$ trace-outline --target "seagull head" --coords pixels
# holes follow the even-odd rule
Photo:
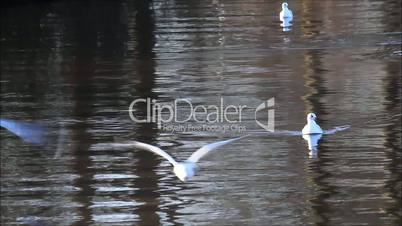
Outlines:
[[[185,182],[192,179],[195,173],[195,171],[197,167],[195,163],[187,161],[179,163],[178,163],[175,165],[174,166],[173,171],[178,178],[182,181]]]
[[[309,113],[307,116],[307,120],[308,122],[311,121],[315,121],[317,117],[315,113]]]
[[[282,9],[287,9],[288,7],[288,3],[284,2],[283,4],[282,2]]]

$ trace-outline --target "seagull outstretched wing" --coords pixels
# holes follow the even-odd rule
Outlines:
[[[176,165],[177,163],[171,156],[161,149],[155,146],[140,142],[135,141],[130,143],[132,146],[140,149],[149,151],[161,156],[168,160],[172,165]]]
[[[280,130],[275,130],[274,132],[264,131],[251,131],[248,133],[255,135],[270,135],[277,136],[275,135],[292,136],[299,136],[303,135],[301,131]],[[345,130],[350,128],[352,126],[348,125],[343,125],[345,126],[337,126],[331,129],[325,130],[323,130],[323,134],[325,135],[329,135],[337,133],[337,132]]]
[[[254,135],[268,135],[277,136],[281,135],[286,136],[301,136],[302,134],[302,132],[300,131],[282,130],[276,130],[273,132],[262,130],[256,130],[252,131],[249,131],[249,134]]]
[[[246,135],[241,137],[240,137],[222,141],[215,142],[210,144],[208,144],[202,147],[193,153],[187,160],[188,161],[195,163],[201,159],[204,156],[213,150],[217,149],[219,147],[233,142],[248,136],[250,135]]]
[[[323,133],[326,134],[333,134],[339,131],[342,131],[350,128],[352,126],[348,125],[343,125],[345,126],[339,126],[332,128],[334,129],[324,130]]]
[[[165,158],[166,159],[173,165],[177,164],[177,163],[171,156],[161,149],[155,146],[148,144],[136,141],[131,141],[133,142],[123,143],[104,143],[98,144],[92,147],[93,148],[97,150],[107,150],[113,148],[123,149],[127,149],[136,148],[152,152]]]

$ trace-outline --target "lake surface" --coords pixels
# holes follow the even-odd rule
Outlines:
[[[23,121],[39,122],[49,126],[46,145],[33,145],[1,128],[1,225],[23,225],[27,222],[63,226],[106,225],[395,225],[401,225],[401,185],[402,181],[401,124],[401,8],[399,0],[370,1],[330,0],[315,1],[305,0],[288,2],[295,16],[291,30],[284,32],[278,17],[281,1],[178,1],[39,1],[34,4],[24,2],[2,5],[1,13],[1,117]],[[128,107],[134,99],[150,97],[161,103],[170,103],[179,98],[185,98],[197,105],[219,104],[222,97],[226,104],[256,106],[271,98],[275,98],[275,126],[281,130],[302,130],[307,112],[315,112],[318,116],[318,123],[324,128],[351,124],[350,129],[320,139],[317,157],[310,157],[306,141],[299,136],[276,136],[260,134],[223,147],[200,161],[200,169],[192,181],[183,184],[172,172],[172,168],[166,160],[147,152],[134,149],[99,149],[97,145],[110,142],[121,143],[137,140],[161,147],[178,159],[184,160],[197,148],[208,143],[241,135],[238,131],[223,132],[215,131],[172,132],[159,127],[157,123],[134,123],[129,116]],[[261,130],[250,110],[239,124],[250,130]],[[140,116],[146,116],[146,105],[135,109]]]

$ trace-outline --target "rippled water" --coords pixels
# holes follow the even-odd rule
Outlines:
[[[364,225],[401,225],[401,47],[400,0],[376,1],[312,1],[306,0],[288,2],[296,17],[290,31],[284,32],[277,17],[281,1],[92,1],[80,2],[56,1],[3,5],[1,11],[1,117],[42,123],[50,127],[46,145],[35,145],[25,142],[5,129],[1,129],[1,225],[18,225],[40,223],[46,225]],[[174,175],[167,161],[150,153],[133,149],[112,150],[95,148],[97,144],[112,142],[121,143],[138,140],[162,147],[178,159],[185,159],[198,147],[220,139],[238,136],[237,132],[227,133],[198,131],[185,133],[164,131],[154,123],[133,123],[126,109],[135,98],[153,98],[162,103],[170,103],[177,98],[187,98],[195,104],[219,104],[221,96],[227,104],[255,106],[275,96],[276,129],[297,130],[304,126],[306,112],[316,112],[322,128],[351,124],[351,129],[321,138],[316,159],[309,157],[306,143],[300,136],[279,136],[261,135],[249,137],[235,144],[225,146],[200,161],[200,170],[192,182],[182,183]],[[253,114],[247,114],[241,123],[249,130],[258,130]],[[144,105],[135,110],[144,116],[146,109]]]

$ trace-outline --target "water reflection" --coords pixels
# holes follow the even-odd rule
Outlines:
[[[28,217],[24,219],[21,219],[21,220],[23,223],[23,225],[30,226],[47,226],[47,224],[46,224],[42,221],[41,220],[36,218],[37,217]]]
[[[286,32],[291,30],[292,23],[290,22],[292,22],[292,18],[284,18],[280,20],[282,21],[281,22],[280,26],[281,26],[283,31]]]
[[[322,29],[322,17],[325,16],[321,13],[315,13],[317,12],[323,10],[319,7],[326,4],[328,4],[328,2],[325,3],[321,5],[322,4],[315,4],[314,1],[306,0],[301,2],[302,9],[301,12],[301,27],[302,33],[304,37],[313,39],[319,35]]]
[[[308,145],[308,150],[310,150],[309,155],[312,158],[317,158],[318,154],[318,143],[322,136],[322,134],[316,134],[312,135],[303,135],[303,139],[307,141]]]
[[[70,131],[69,146],[68,154],[72,157],[69,161],[69,168],[78,176],[72,182],[72,186],[78,191],[73,194],[72,202],[76,203],[76,209],[75,213],[72,217],[70,225],[90,225],[92,221],[96,224],[101,223],[104,216],[108,216],[108,211],[104,211],[96,207],[96,203],[103,199],[105,193],[101,190],[102,185],[102,181],[97,179],[97,175],[102,173],[102,164],[98,162],[98,158],[91,153],[89,148],[95,141],[94,134],[90,132],[97,127],[92,123],[94,115],[98,115],[97,111],[98,97],[99,90],[103,87],[103,92],[107,93],[107,85],[114,85],[109,81],[102,80],[102,72],[104,68],[99,66],[99,62],[102,62],[102,57],[106,55],[110,59],[122,54],[120,50],[124,44],[124,35],[120,35],[119,28],[121,28],[120,20],[116,20],[120,15],[119,6],[118,2],[106,5],[100,4],[92,4],[88,2],[77,2],[73,4],[57,5],[63,8],[61,16],[72,19],[64,21],[67,33],[73,36],[64,36],[64,42],[69,44],[70,48],[71,58],[64,59],[71,67],[65,77],[64,83],[68,84],[68,89],[71,94],[71,109],[69,115],[72,119],[79,122],[69,127]],[[107,21],[99,22],[95,20],[104,14],[108,12],[108,17]],[[108,33],[112,31],[115,35],[111,39]],[[100,22],[103,26],[97,26]],[[104,57],[103,61],[108,61]]]
[[[309,201],[311,202],[312,214],[313,214],[312,219],[314,225],[328,225],[331,217],[330,203],[327,200],[337,192],[337,188],[331,184],[328,180],[328,178],[332,178],[333,174],[325,169],[325,165],[330,163],[331,160],[321,157],[322,158],[317,158],[313,161],[308,162],[306,169],[309,175],[308,178],[308,182],[313,189],[313,193]],[[321,152],[325,153],[325,148],[321,148]]]
[[[134,97],[143,98],[151,97],[156,99],[157,95],[154,93],[155,83],[155,68],[156,66],[154,48],[156,40],[155,37],[155,26],[154,13],[152,7],[153,1],[140,0],[134,2],[134,8],[136,12],[135,21],[135,37],[137,41],[135,48],[139,59],[135,62],[136,74],[139,80],[135,87]],[[134,214],[139,216],[138,225],[156,225],[160,224],[160,217],[158,213],[160,210],[160,201],[159,184],[160,176],[155,172],[161,160],[151,153],[141,152],[135,152],[133,157],[137,162],[132,169],[132,173],[139,176],[133,180],[133,188],[138,188],[137,192],[129,197],[141,203],[137,208],[132,210]],[[141,124],[137,127],[132,139],[150,143],[155,142],[158,134],[157,125],[154,123],[148,123],[146,124]],[[146,105],[140,105],[134,110],[140,115],[146,118],[147,110]]]
[[[92,26],[94,18],[87,14],[90,6],[86,4],[80,4],[79,10],[70,9],[67,11],[75,16],[76,20],[69,28],[71,33],[76,34],[77,39],[73,41],[73,53],[75,57],[72,63],[72,72],[67,81],[71,84],[72,94],[72,117],[82,122],[74,128],[71,134],[71,147],[70,151],[72,156],[72,161],[71,168],[79,177],[73,181],[73,186],[79,189],[73,197],[74,202],[78,203],[77,212],[77,216],[72,226],[87,225],[93,221],[93,210],[90,208],[93,204],[93,200],[96,190],[94,184],[97,182],[94,180],[95,172],[90,169],[94,167],[94,163],[88,150],[93,141],[90,133],[88,132],[92,125],[86,122],[93,114],[93,108],[91,107],[95,101],[94,96],[96,88],[94,84],[95,80],[95,62],[96,40],[97,40],[95,27]]]
[[[323,77],[324,72],[321,59],[322,53],[321,51],[313,50],[308,50],[303,54],[304,58],[304,73],[303,75],[305,86],[308,90],[306,94],[302,98],[306,106],[306,112],[314,112],[320,115],[321,124],[326,124],[321,118],[327,114],[322,99],[326,94]],[[322,166],[325,164],[330,164],[332,159],[326,158],[320,158],[313,163],[309,162],[307,170],[309,180],[315,188],[314,194],[310,201],[312,203],[311,207],[314,215],[313,220],[314,224],[321,225],[328,224],[330,211],[329,210],[329,205],[326,200],[335,193],[335,188],[328,183],[327,180],[332,175]],[[320,138],[320,136],[309,137],[308,145],[310,150],[309,154],[312,158],[316,158],[318,150],[314,150]],[[306,26],[303,24],[303,34],[306,36],[310,36],[311,32],[305,29]],[[303,23],[309,23],[308,22],[308,18],[303,17]],[[325,153],[325,147],[319,151]]]
[[[387,196],[388,196],[393,200],[399,200],[399,201],[395,201],[384,210],[388,213],[387,214],[395,216],[394,224],[398,225],[402,224],[402,202],[400,202],[402,199],[402,171],[401,134],[402,122],[401,115],[398,116],[389,121],[383,121],[386,125],[384,129],[385,136],[384,144],[388,149],[386,154],[390,160],[386,168],[390,172],[387,181],[386,179],[385,187],[388,192]],[[401,61],[392,61],[387,64],[387,75],[383,87],[386,93],[386,98],[385,107],[387,112],[400,113],[401,103],[401,78],[393,75],[401,73]],[[398,83],[398,87],[394,85]]]
[[[400,104],[400,0],[371,1],[369,5],[351,1],[300,1],[290,5],[298,14],[290,32],[282,33],[274,16],[278,13],[278,2],[244,1],[121,1],[106,2],[42,1],[38,3],[19,2],[2,5],[1,22],[1,118],[25,122],[45,122],[52,145],[63,151],[54,158],[55,149],[16,140],[8,131],[1,129],[1,220],[4,225],[21,225],[24,216],[34,216],[50,225],[219,225],[226,224],[249,225],[366,225],[399,225],[401,205]],[[184,97],[200,104],[214,104],[218,96],[252,105],[272,97],[276,97],[276,123],[280,128],[303,128],[305,113],[313,111],[320,115],[319,123],[326,129],[339,124],[351,123],[354,129],[317,139],[319,155],[313,159],[307,158],[305,141],[297,137],[281,135],[252,137],[253,142],[240,142],[222,156],[222,166],[209,165],[212,161],[207,161],[196,183],[179,183],[160,158],[149,153],[130,150],[90,150],[96,143],[137,140],[163,147],[179,158],[188,156],[193,147],[222,135],[207,133],[172,134],[158,129],[155,124],[136,124],[130,121],[126,110],[133,98],[150,97],[162,102]],[[244,118],[247,127],[256,128],[254,118]],[[146,114],[146,107],[140,105],[135,109],[139,116]],[[36,133],[20,136],[34,142]],[[317,147],[312,138],[310,148]]]

